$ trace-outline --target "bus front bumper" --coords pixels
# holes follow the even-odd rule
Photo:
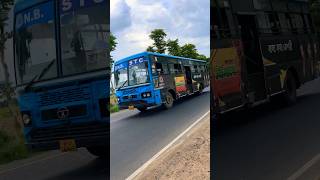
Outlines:
[[[146,101],[140,100],[137,101],[123,102],[119,103],[119,108],[122,109],[127,109],[130,107],[128,106],[133,106],[135,108],[139,108],[152,107],[158,105],[160,105],[155,103],[150,103]]]
[[[64,140],[74,140],[77,148],[83,147],[98,146],[105,146],[109,144],[110,137],[110,133],[107,124],[95,124],[91,125],[71,126],[66,126],[47,128],[42,128],[36,129],[30,132],[30,138],[28,142],[27,140],[26,146],[31,149],[40,150],[52,150],[60,148],[60,142]]]

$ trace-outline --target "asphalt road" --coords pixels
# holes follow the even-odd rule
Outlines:
[[[269,104],[245,112],[237,113],[228,116],[217,128],[214,134],[213,150],[211,153],[214,159],[213,164],[214,169],[213,174],[215,179],[224,180],[297,180],[320,180],[320,82],[320,78],[308,83],[299,90],[299,95],[298,102],[294,105],[290,107],[282,107],[275,104]]]
[[[106,180],[106,176],[108,168],[106,160],[102,160],[97,158],[89,153],[84,149],[80,149],[76,152],[62,153],[58,151],[51,151],[42,153],[28,159],[21,160],[10,163],[6,165],[0,166],[0,180],[74,180],[87,180],[91,179],[100,180]]]
[[[118,180],[124,179],[130,175],[143,164],[186,129],[189,126],[209,110],[210,92],[206,92],[199,96],[194,96],[186,98],[182,101],[178,101],[173,108],[169,110],[165,110],[158,108],[151,110],[146,113],[140,113],[138,110],[132,111],[127,110],[111,115],[111,157],[110,161],[111,167],[111,179]],[[106,180],[109,162],[97,158],[86,151],[86,149],[80,149],[76,152],[62,153],[58,151],[51,151],[39,154],[31,158],[13,162],[6,165],[0,166],[0,180],[92,180]]]
[[[111,123],[111,159],[110,161],[111,179],[118,180],[124,179],[132,174],[137,169],[168,144],[176,137],[202,116],[209,111],[210,101],[210,92],[206,91],[201,95],[186,98],[182,101],[177,102],[173,108],[168,110],[159,109],[159,108],[146,113],[141,113],[138,111],[126,111],[123,113],[111,115],[112,122]]]

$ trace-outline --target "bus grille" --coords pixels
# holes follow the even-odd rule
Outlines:
[[[75,88],[58,91],[50,92],[48,92],[40,94],[40,106],[47,106],[59,104],[72,102],[79,101],[89,100],[90,98],[89,88],[87,87],[85,88]]]
[[[66,108],[68,109],[69,113],[68,119],[69,118],[74,118],[82,116],[86,116],[87,114],[87,106],[85,105],[76,105],[74,106],[67,106]],[[59,119],[58,114],[59,109],[57,108],[53,108],[55,109],[50,109],[41,111],[42,120],[44,121],[55,120]]]
[[[52,128],[47,128],[35,129],[35,130],[31,132],[31,136],[32,142],[40,142],[38,143],[45,142],[56,141],[66,139],[75,139],[88,138],[103,137],[107,137],[108,133],[108,129],[107,124],[94,124],[92,125],[88,125],[74,126],[76,125],[70,126],[64,126]]]

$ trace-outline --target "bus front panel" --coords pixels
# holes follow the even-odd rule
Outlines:
[[[162,103],[160,90],[154,90],[154,87],[151,85],[144,85],[146,86],[134,87],[116,91],[116,95],[118,98],[118,103],[121,109],[130,108],[128,107],[143,108],[161,105]]]

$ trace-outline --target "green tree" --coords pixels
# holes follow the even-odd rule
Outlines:
[[[110,52],[115,51],[113,50],[117,50],[116,49],[117,44],[118,44],[116,40],[118,39],[111,33],[110,36]]]
[[[117,39],[111,32],[110,35],[109,41],[110,45],[110,53],[115,50],[116,50],[116,47],[118,43],[117,44]],[[111,55],[110,57],[110,59],[111,63],[110,61],[111,66],[110,66],[111,68],[114,62],[113,58],[112,57]]]
[[[152,46],[147,47],[146,51],[150,52],[165,53],[167,52],[169,55],[178,56],[196,59],[204,60],[208,61],[210,59],[204,55],[198,53],[198,52],[195,45],[190,43],[188,43],[182,46],[179,45],[179,39],[173,39],[175,40],[168,39],[166,42],[166,38],[167,34],[164,31],[163,29],[154,29],[149,36],[154,42]]]
[[[5,78],[5,93],[7,97],[7,101],[11,99],[11,91],[9,79],[9,74],[8,67],[5,60],[5,44],[8,39],[12,37],[12,33],[9,33],[5,32],[6,21],[8,20],[8,14],[10,10],[13,5],[14,0],[1,0],[0,3],[0,63],[2,67],[3,71],[3,74]]]
[[[167,50],[169,55],[178,56],[179,56],[181,55],[180,50],[181,52],[181,48],[179,44],[179,40],[178,39],[172,40],[169,39],[167,42]]]
[[[311,9],[310,7],[310,9],[313,21],[313,22],[315,26],[316,31],[319,32],[320,30],[320,1],[318,0],[310,0],[309,2],[310,4]]]
[[[146,50],[146,51],[151,52],[156,52],[152,46],[148,46]]]
[[[150,52],[165,53],[167,44],[165,39],[167,35],[164,31],[163,29],[154,29],[149,36],[151,40],[152,39],[154,41],[152,46],[149,46],[146,50]]]
[[[199,54],[198,53],[195,45],[193,44],[188,43],[188,44],[183,45],[181,48],[181,56],[189,58],[193,58],[195,59],[197,58]]]

